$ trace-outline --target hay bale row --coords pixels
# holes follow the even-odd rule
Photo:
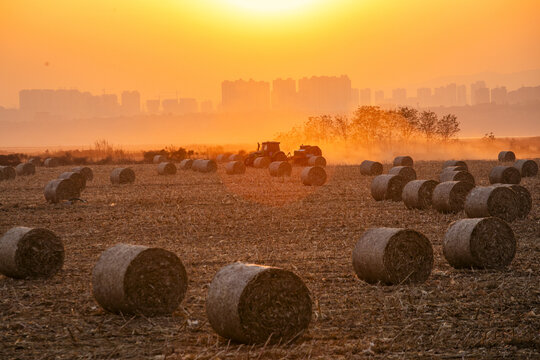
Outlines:
[[[512,166],[496,166],[490,171],[489,178],[490,184],[495,184],[499,183],[504,184],[519,184],[521,181],[521,176],[520,171],[516,168]]]
[[[272,162],[270,157],[266,157],[262,156],[261,157],[257,157],[253,162],[253,166],[256,168],[263,169],[268,168],[268,167],[270,164]]]
[[[78,173],[79,173],[84,177],[87,182],[90,181],[92,181],[94,177],[93,172],[94,171],[90,168],[85,166],[80,166],[72,169],[71,171]]]
[[[360,165],[360,172],[362,175],[373,176],[381,175],[383,171],[383,165],[379,162],[367,160],[364,160]]]
[[[396,201],[400,201],[402,197],[402,192],[406,182],[400,175],[385,174],[377,176],[372,180],[371,187],[371,194],[373,198],[377,201],[388,200]]]
[[[0,181],[5,180],[11,180],[16,178],[16,171],[13,167],[9,166],[0,166]]]
[[[475,185],[475,180],[472,174],[471,174],[467,171],[452,171],[448,170],[446,171],[442,171],[439,176],[439,178],[440,182],[455,181],[462,181],[472,183],[470,184]]]
[[[112,184],[127,184],[134,183],[136,177],[134,172],[131,168],[127,167],[127,168],[114,168],[110,175],[110,180]]]
[[[514,221],[518,216],[519,205],[517,195],[511,188],[500,186],[479,187],[474,188],[467,196],[464,207],[466,215],[471,218],[490,217],[498,217],[509,222]]]
[[[448,181],[446,182],[442,182],[437,185],[433,191],[432,204],[437,211],[444,213],[456,213],[463,210],[466,198],[468,194],[475,186],[469,182],[459,181]]]
[[[412,157],[408,156],[397,156],[399,157],[395,157],[393,161],[393,166],[406,166],[413,167],[414,165],[414,163]]]
[[[34,175],[36,170],[34,165],[30,163],[19,163],[15,168],[15,169],[17,176],[27,176]]]
[[[439,183],[433,180],[414,180],[407,183],[404,187],[402,191],[402,199],[404,203],[408,209],[425,209],[431,206],[432,200],[433,192],[435,188]]]
[[[326,159],[322,156],[318,156],[312,155],[313,156],[308,156],[308,166],[317,166],[324,167],[328,164],[327,163]]]
[[[155,155],[153,158],[153,164],[159,164],[163,162],[167,162],[167,160],[166,156],[162,155]]]
[[[199,172],[204,173],[209,173],[216,172],[217,170],[217,164],[214,160],[204,159],[196,159],[198,160],[194,160],[191,166],[191,170]]]
[[[313,166],[311,167],[307,167],[302,170],[301,175],[301,180],[304,185],[309,186],[321,186],[325,184],[327,179],[327,175],[325,170],[321,167],[317,166]]]
[[[44,164],[43,162],[44,167],[51,168],[58,167],[60,164],[58,159],[56,158],[51,157],[44,160]]]
[[[464,168],[465,171],[468,171],[468,167],[466,163],[464,161],[458,160],[448,160],[443,163],[443,170],[449,167],[454,167],[458,166],[459,167]]]
[[[517,169],[520,173],[521,177],[533,177],[537,175],[538,173],[539,168],[537,163],[533,160],[525,159],[521,159],[516,161],[513,165],[513,167]]]
[[[180,170],[189,170],[192,168],[193,160],[191,159],[185,159],[180,162],[179,167]]]
[[[398,175],[402,177],[407,184],[410,181],[415,180],[417,179],[417,175],[415,170],[412,167],[408,166],[395,166],[389,170],[388,174],[394,175]]]
[[[226,174],[231,175],[240,175],[245,173],[246,171],[246,167],[243,161],[230,161],[225,165]]]
[[[514,162],[516,159],[515,153],[511,151],[501,151],[498,155],[498,161],[501,162]]]
[[[173,162],[163,162],[159,164],[157,168],[157,171],[159,175],[174,175],[177,173],[177,169]]]
[[[292,172],[292,168],[291,164],[286,161],[275,161],[270,164],[268,168],[271,176],[276,177],[291,176]]]

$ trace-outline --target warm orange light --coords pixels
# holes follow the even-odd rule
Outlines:
[[[278,13],[301,9],[314,4],[320,2],[320,0],[222,0],[226,2],[243,10],[252,12],[265,14],[272,13]]]

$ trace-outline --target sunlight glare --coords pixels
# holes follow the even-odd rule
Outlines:
[[[247,11],[261,13],[265,14],[272,13],[277,13],[291,11],[295,10],[312,5],[313,5],[321,0],[223,0],[232,5]]]

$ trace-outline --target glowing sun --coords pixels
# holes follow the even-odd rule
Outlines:
[[[321,0],[224,0],[232,5],[247,11],[255,12],[260,13],[274,13],[285,12],[295,10],[312,5]]]

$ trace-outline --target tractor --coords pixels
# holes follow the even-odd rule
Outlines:
[[[301,145],[299,150],[295,150],[293,155],[291,159],[293,164],[296,165],[304,166],[308,165],[308,161],[310,157],[315,156],[322,156],[322,150],[317,146],[305,145]]]
[[[257,151],[249,153],[247,157],[246,157],[244,161],[246,166],[252,166],[256,158],[261,157],[265,157],[269,158],[272,162],[275,161],[286,161],[288,160],[287,156],[284,152],[280,150],[280,145],[279,147],[280,142],[271,141],[267,142],[263,142],[261,147],[259,143]]]

